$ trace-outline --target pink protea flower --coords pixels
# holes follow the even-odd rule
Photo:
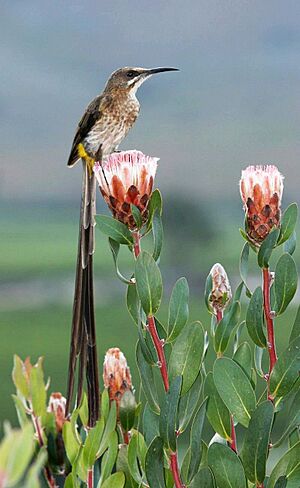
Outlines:
[[[281,210],[280,211],[283,189],[283,177],[275,165],[267,165],[265,166],[248,166],[242,173],[240,184],[240,191],[246,214],[247,234],[251,241],[256,245],[260,245],[274,227],[280,226]]]
[[[50,412],[54,413],[55,417],[56,426],[57,432],[61,432],[65,421],[65,416],[66,398],[62,396],[62,394],[58,392],[55,392],[50,395],[47,411]]]
[[[130,370],[127,364],[127,360],[122,352],[119,348],[110,348],[106,353],[104,361],[103,370],[103,374],[104,386],[108,389],[110,401],[116,400],[117,406],[119,406],[122,397],[127,390],[132,390],[132,382],[131,377]]]
[[[135,205],[140,210],[144,223],[147,218],[147,206],[152,193],[154,178],[156,173],[158,158],[145,156],[141,151],[131,150],[112,154],[105,160],[101,164],[97,162],[94,166],[94,171],[102,194],[105,200],[112,212],[114,217],[125,224],[131,229],[135,229],[135,223],[131,211],[131,204]]]
[[[210,274],[212,281],[212,288],[208,300],[213,311],[217,316],[217,313],[224,310],[228,304],[232,297],[231,286],[226,272],[224,268],[220,263],[215,263],[211,269]]]

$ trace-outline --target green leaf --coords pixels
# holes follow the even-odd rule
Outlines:
[[[294,232],[297,221],[298,213],[298,207],[296,203],[293,203],[289,205],[289,206],[285,211],[282,217],[281,221],[281,225],[280,234],[278,240],[278,245],[279,245],[285,242],[290,238],[293,233]]]
[[[171,382],[169,390],[165,393],[165,397],[163,405],[161,409],[160,420],[159,429],[160,427],[160,435],[164,442],[166,448],[171,449],[174,453],[176,450],[176,431],[177,413],[182,383],[182,377],[178,376]]]
[[[248,307],[246,315],[246,324],[249,336],[256,345],[260,347],[266,347],[266,338],[263,329],[264,320],[263,311],[263,296],[261,287],[257,287],[251,297]]]
[[[136,262],[135,273],[137,292],[141,302],[142,307],[147,316],[151,316],[156,313],[160,305],[162,293],[162,278],[158,267],[152,256],[147,251],[142,251]]]
[[[152,193],[148,206],[148,219],[146,233],[147,234],[151,229],[152,228],[153,216],[156,210],[158,210],[160,215],[162,215],[162,199],[160,191],[157,189]]]
[[[230,413],[225,404],[221,398],[216,388],[214,381],[212,372],[209,372],[206,377],[204,385],[204,395],[208,397],[208,400],[206,412],[207,417],[213,429],[222,437],[228,441],[231,441],[231,428]]]
[[[44,376],[42,364],[43,360],[42,358],[39,358],[37,364],[33,366],[30,372],[30,393],[33,411],[36,416],[41,416],[45,413],[46,409],[46,392],[44,380]]]
[[[183,382],[181,394],[184,395],[192,386],[198,375],[203,358],[204,348],[204,331],[201,322],[193,322],[185,327],[177,338],[170,356],[169,365],[169,375],[171,381],[178,376],[183,376]]]
[[[220,355],[226,350],[231,335],[238,322],[240,314],[240,303],[235,301],[225,313],[223,317],[219,323],[216,329],[214,340],[214,347],[217,354]]]
[[[293,298],[296,292],[297,288],[297,279],[298,281],[296,265],[294,260],[290,254],[286,253],[280,257],[276,266],[275,273],[274,287],[276,299],[276,314],[279,315],[283,313],[286,309],[288,305]]]
[[[82,423],[86,428],[88,425],[88,416],[89,418],[88,405],[87,396],[85,392],[83,394],[81,403],[78,409],[78,412]]]
[[[300,425],[300,390],[299,388],[290,406],[288,414],[285,414],[286,420],[286,426],[282,433],[282,434],[279,439],[275,442],[273,442],[273,447],[278,447],[285,439],[295,428],[296,427]]]
[[[154,246],[153,257],[156,262],[159,258],[161,253],[163,242],[163,229],[161,217],[159,210],[160,209],[156,209],[153,216],[152,229],[154,242]]]
[[[188,283],[185,277],[181,277],[175,284],[171,296],[169,306],[168,329],[168,341],[172,341],[177,338],[177,337],[187,323],[189,315],[189,290]]]
[[[201,469],[200,470],[193,479],[192,483],[188,486],[191,488],[214,488],[216,487],[213,474],[209,467],[205,467]]]
[[[257,406],[257,407],[252,414],[245,436],[243,446],[241,453],[241,457],[247,478],[252,482],[256,484],[263,483],[266,473],[266,465],[270,440],[270,436],[273,419],[273,406],[270,401],[266,401]]]
[[[23,427],[27,424],[28,420],[24,403],[17,395],[12,395],[17,413],[19,423],[21,427]]]
[[[108,449],[104,454],[101,463],[101,476],[97,488],[102,487],[105,480],[109,478],[114,467],[116,461],[118,450],[118,436],[116,431],[112,431],[109,437],[108,444]]]
[[[149,447],[146,455],[145,466],[147,480],[150,488],[166,488],[164,476],[164,448],[163,450],[164,443],[163,439],[157,436],[152,442]]]
[[[138,484],[136,482],[132,477],[129,470],[128,461],[128,446],[124,444],[123,443],[120,447],[119,445],[119,451],[117,459],[116,468],[117,471],[121,471],[124,473],[125,477],[125,484],[124,488],[138,488]]]
[[[111,238],[109,236],[109,243],[110,249],[112,253],[113,258],[116,272],[117,276],[120,280],[121,281],[126,284],[132,284],[132,281],[127,279],[120,271],[118,265],[118,256],[120,248],[120,244]]]
[[[47,459],[47,450],[45,446],[44,448],[40,448],[39,452],[34,463],[30,465],[30,469],[29,469],[25,480],[25,484],[22,484],[22,488],[40,488],[40,483],[39,481],[41,472],[46,463]],[[77,488],[77,484],[76,487],[74,484],[74,488]]]
[[[269,266],[269,261],[273,250],[276,246],[276,245],[280,231],[278,228],[274,228],[269,234],[263,241],[260,247],[258,254],[258,265],[262,268],[268,268]]]
[[[288,240],[284,243],[284,248],[283,246],[284,252],[290,253],[288,254],[293,255],[296,249],[297,242],[296,237],[296,233],[295,230]]]
[[[12,375],[14,384],[21,394],[23,396],[27,399],[28,399],[29,395],[29,383],[26,377],[25,367],[23,362],[18,355],[14,355],[14,365]]]
[[[216,360],[213,369],[213,376],[215,384],[219,394],[227,407],[236,420],[246,427],[248,427],[249,422],[256,405],[256,400],[254,392],[249,379],[241,367],[236,362],[231,359],[225,357]]]
[[[102,485],[101,488],[123,488],[125,484],[125,476],[123,472],[118,472],[113,474],[107,479],[105,481]]]
[[[150,407],[156,414],[160,412],[157,394],[153,373],[153,369],[146,361],[143,355],[140,344],[138,341],[136,351],[136,358],[142,382],[143,390],[144,392]]]
[[[201,373],[199,373],[194,383],[187,393],[180,398],[178,413],[179,422],[178,429],[179,432],[182,433],[185,431],[194,413],[197,406],[201,391],[202,381],[202,377]]]
[[[104,429],[104,420],[105,419],[101,418],[92,429],[90,429],[86,438],[85,443],[83,449],[83,462],[85,467],[90,468],[94,465],[97,455],[98,450],[100,445]]]
[[[133,392],[127,389],[123,395],[120,402],[119,411],[119,415],[120,421],[124,431],[127,432],[133,427],[135,420],[136,405],[136,401]]]
[[[188,472],[188,480],[191,481],[199,470],[202,453],[202,434],[205,418],[207,403],[207,399],[205,399],[200,406],[196,414],[191,427],[190,438],[190,444],[191,454]]]
[[[299,427],[297,427],[289,434],[288,441],[289,448],[293,447],[294,445],[300,441],[300,432]]]
[[[71,465],[74,465],[73,464],[78,456],[80,448],[81,445],[79,440],[74,431],[74,429],[72,423],[68,421],[66,421],[63,426],[63,436],[64,444],[68,459],[69,459]],[[76,417],[77,419],[78,414],[77,412]],[[74,415],[74,411],[72,415],[73,416]]]
[[[129,245],[133,245],[133,237],[129,229],[124,224],[113,218],[109,216],[103,215],[96,215],[95,218],[98,227],[100,231],[115,241],[120,244]]]
[[[300,305],[297,310],[297,311],[293,326],[290,336],[289,343],[290,343],[295,339],[300,336]]]
[[[274,488],[276,482],[281,476],[285,476],[288,480],[293,478],[293,475],[297,472],[299,475],[300,457],[300,441],[286,452],[283,456],[277,463],[273,469],[268,482],[268,488]]]
[[[131,212],[136,225],[138,229],[142,229],[141,228],[143,224],[141,213],[139,209],[135,205],[131,204],[130,206],[131,208]]]
[[[138,484],[146,483],[143,474],[145,470],[145,459],[147,450],[147,446],[144,439],[143,435],[137,431],[134,431],[131,437],[128,449],[128,464],[131,475]]]
[[[208,450],[208,464],[213,473],[216,480],[217,486],[224,488],[247,488],[244,470],[241,461],[231,448],[218,443],[212,443]]]
[[[143,418],[143,431],[147,445],[149,445],[155,437],[159,436],[159,421],[160,417],[152,411],[147,402],[144,409]]]
[[[109,413],[110,408],[110,404],[109,393],[108,388],[105,388],[102,393],[101,396],[101,417],[103,417],[105,422],[106,423]]]
[[[4,486],[15,486],[22,478],[28,466],[33,455],[35,446],[33,428],[29,422],[22,430],[12,430],[5,436],[0,445],[0,473],[2,472],[6,473],[8,479]]]
[[[141,310],[139,298],[137,292],[136,285],[130,284],[132,285],[128,285],[127,290],[127,295],[126,299],[127,305],[128,310],[132,318],[136,324],[139,324],[141,319],[140,317],[141,315]]]
[[[248,242],[246,242],[243,247],[240,258],[240,262],[239,266],[240,274],[242,280],[246,288],[246,292],[248,296],[251,296],[251,292],[248,287],[247,285],[248,269],[248,264],[249,258],[250,246]]]
[[[265,376],[264,373],[262,369],[262,361],[264,349],[261,348],[257,346],[255,346],[254,349],[254,365],[256,373],[262,378],[266,377]]]
[[[250,380],[251,380],[252,357],[251,349],[248,343],[246,342],[242,342],[235,352],[233,356],[233,360],[237,363],[239,364]]]
[[[109,414],[108,417],[104,430],[100,445],[97,451],[96,458],[98,459],[104,453],[107,448],[109,444],[109,438],[111,434],[115,429],[116,428],[117,416],[117,407],[116,402],[112,402],[110,408]]]
[[[210,273],[209,273],[206,280],[205,286],[205,290],[204,294],[205,302],[207,308],[210,314],[212,311],[210,300],[210,296],[212,291],[213,284],[212,283],[212,277]]]
[[[289,345],[287,349],[280,355],[274,367],[270,376],[270,392],[273,398],[285,396],[292,388],[299,375],[300,363],[300,336],[293,341]]]

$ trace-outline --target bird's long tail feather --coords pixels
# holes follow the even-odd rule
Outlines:
[[[67,393],[66,416],[69,414],[74,391],[76,369],[78,357],[79,357],[78,384],[77,390],[76,405],[80,404],[82,397],[84,377],[84,371],[86,373],[89,413],[89,426],[93,426],[98,418],[99,410],[99,384],[94,307],[93,274],[93,257],[95,240],[94,236],[95,194],[95,180],[94,173],[90,174],[87,166],[83,161],[83,173],[82,196],[80,215],[78,250],[75,284],[70,351]]]

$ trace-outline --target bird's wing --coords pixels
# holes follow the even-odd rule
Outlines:
[[[79,143],[83,141],[97,120],[101,119],[102,111],[103,99],[103,95],[99,95],[89,104],[80,121],[77,128],[74,138],[70,154],[67,165],[70,167],[74,165],[79,158],[78,153],[78,147]]]

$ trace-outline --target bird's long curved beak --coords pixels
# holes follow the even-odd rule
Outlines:
[[[146,71],[146,74],[150,75],[163,72],[172,71],[178,71],[180,70],[176,68],[166,67],[160,67],[156,68],[150,69]]]

